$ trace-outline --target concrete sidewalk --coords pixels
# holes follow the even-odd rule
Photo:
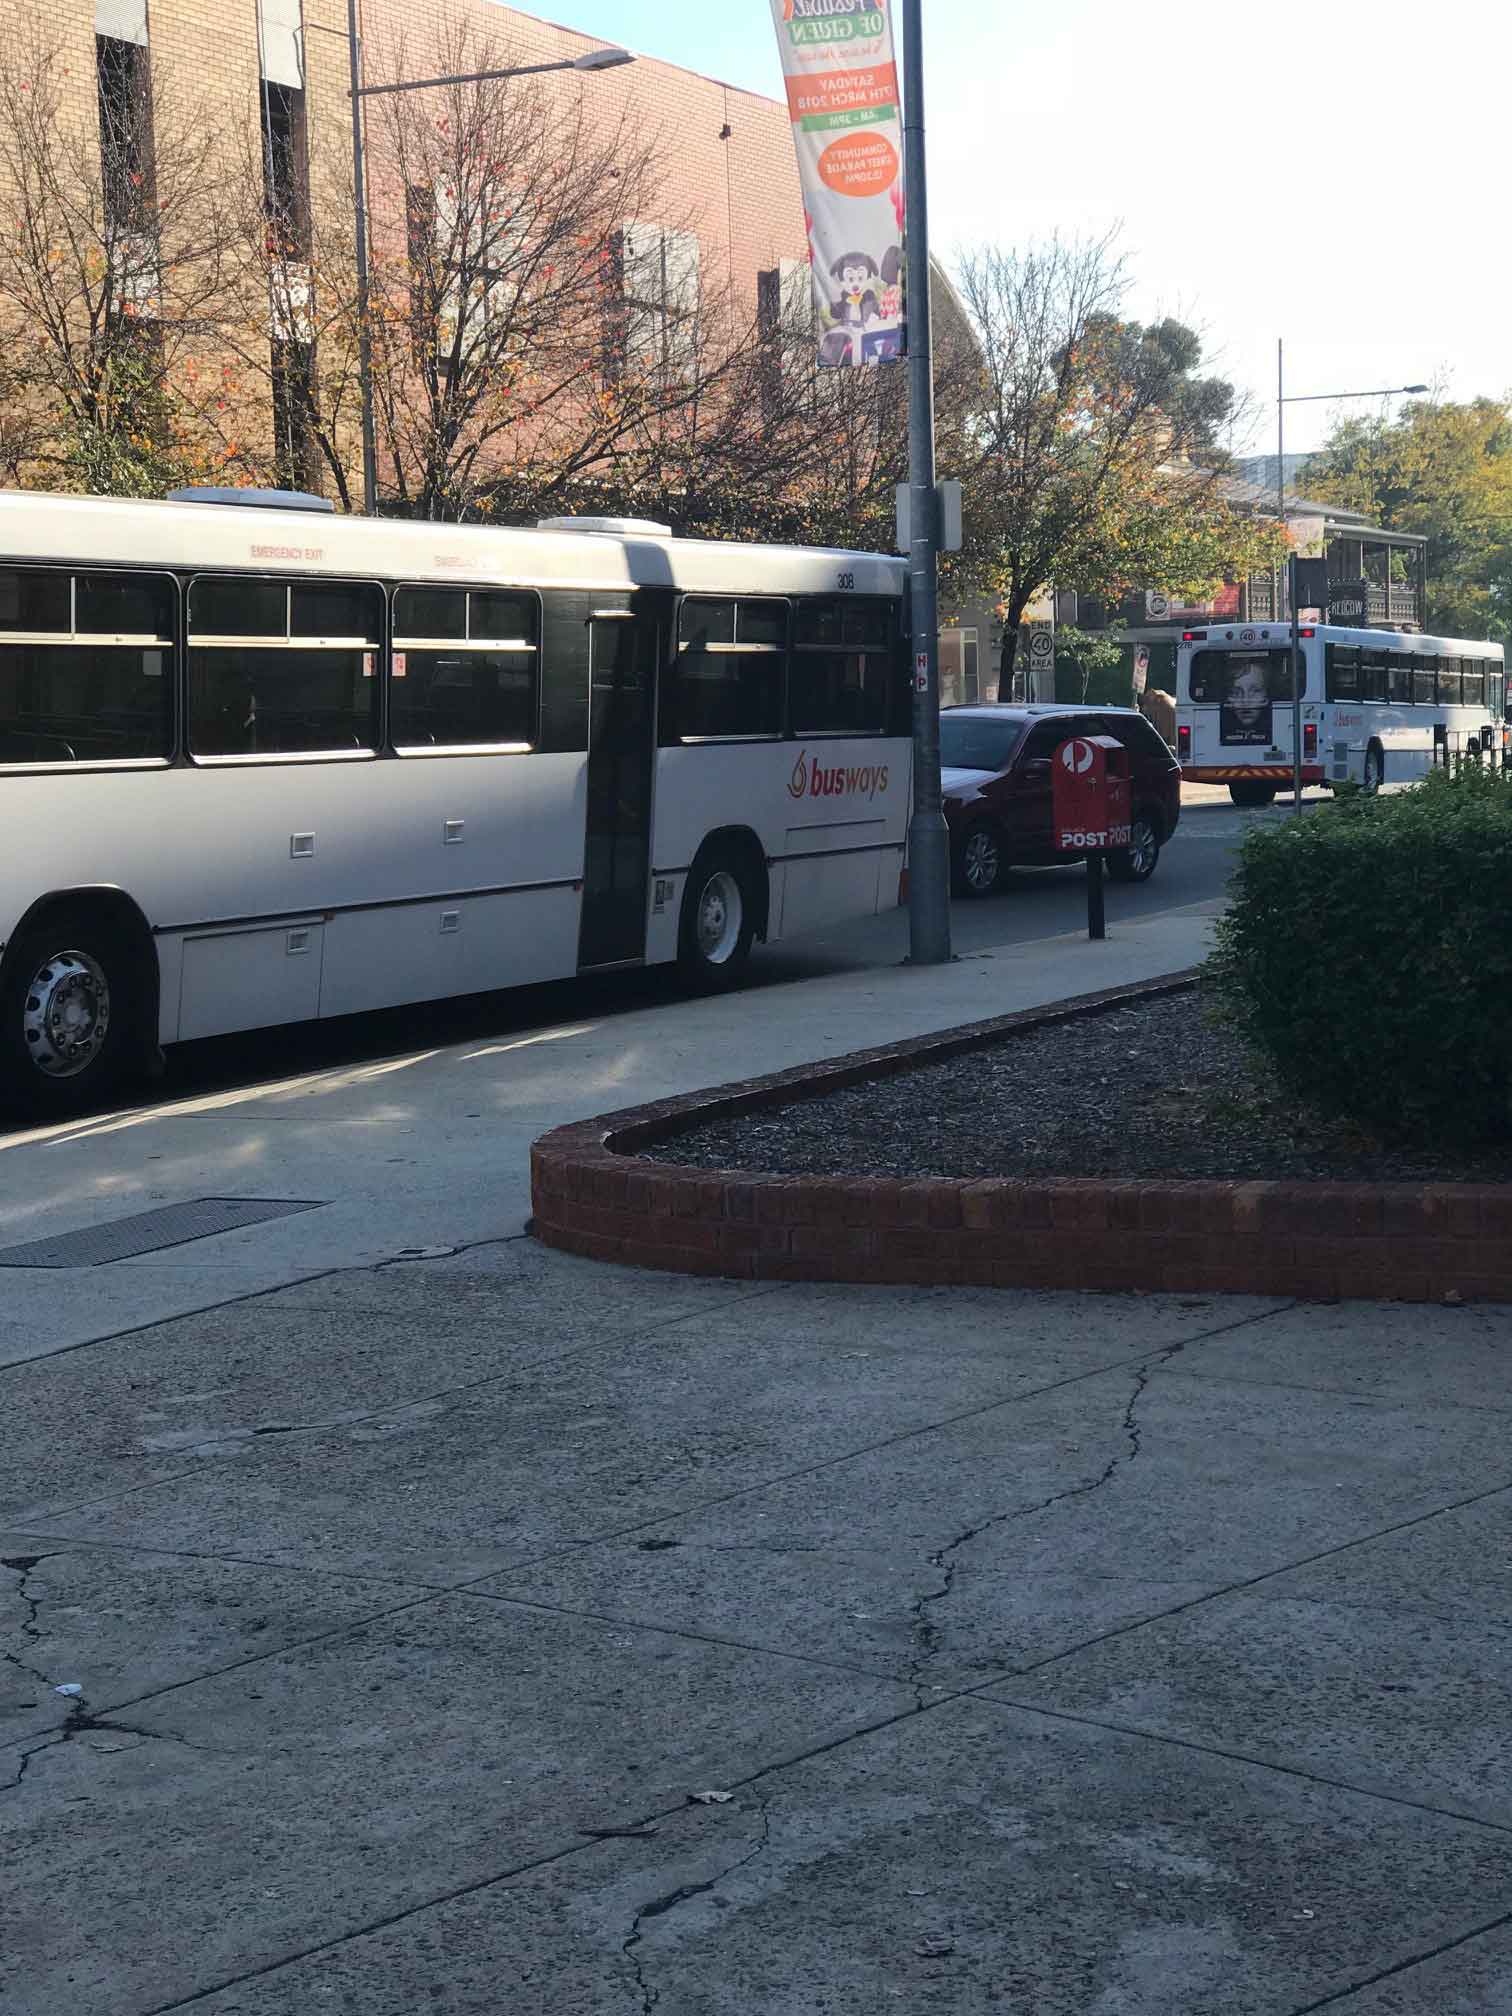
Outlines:
[[[334,1276],[7,1371],[0,1490],[0,1859],[6,1872],[0,2003],[7,2016],[416,2016],[873,2016],[880,2010],[1070,2016],[1462,2016],[1512,2007],[1512,1792],[1505,1770],[1512,1594],[1507,1310],[1306,1309],[1273,1302],[736,1285],[595,1268],[515,1239],[454,1258]]]
[[[29,1359],[142,1324],[287,1284],[333,1268],[368,1266],[416,1248],[451,1247],[522,1230],[529,1210],[528,1144],[562,1122],[1188,967],[1203,958],[1219,903],[1207,902],[1111,926],[1103,944],[1073,934],[972,953],[943,968],[876,967],[703,1000],[674,1000],[597,1024],[591,1017],[450,1048],[425,1048],[356,1068],[320,1072],[8,1137],[0,1143],[0,1247],[66,1232],[187,1200],[230,1197],[313,1201],[319,1208],[106,1267],[0,1269],[0,1364]]]

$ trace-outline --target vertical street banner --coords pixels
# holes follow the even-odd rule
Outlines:
[[[890,17],[895,0],[771,0],[783,67],[803,195],[819,341],[820,365],[847,369],[897,359],[906,349],[902,116]]]

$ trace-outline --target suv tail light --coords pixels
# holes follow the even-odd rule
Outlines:
[[[1303,752],[1305,756],[1316,757],[1318,745],[1318,728],[1316,723],[1305,723],[1303,729]]]
[[[1178,760],[1185,762],[1189,761],[1192,753],[1192,730],[1190,725],[1182,724],[1177,727],[1177,750]]]

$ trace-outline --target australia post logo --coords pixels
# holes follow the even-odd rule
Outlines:
[[[793,799],[839,797],[872,799],[887,790],[889,773],[888,765],[846,766],[828,767],[810,760],[806,751],[800,751],[788,782],[788,793]]]
[[[1094,753],[1090,744],[1084,740],[1074,739],[1064,744],[1060,752],[1060,760],[1064,768],[1074,776],[1081,776],[1091,769],[1094,759]]]

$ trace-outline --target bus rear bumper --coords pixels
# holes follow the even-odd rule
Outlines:
[[[1183,783],[1203,783],[1224,784],[1240,781],[1263,781],[1281,788],[1291,784],[1293,772],[1290,766],[1264,765],[1183,765],[1181,774]],[[1322,784],[1327,780],[1323,765],[1307,762],[1302,768],[1301,775],[1303,784]]]

